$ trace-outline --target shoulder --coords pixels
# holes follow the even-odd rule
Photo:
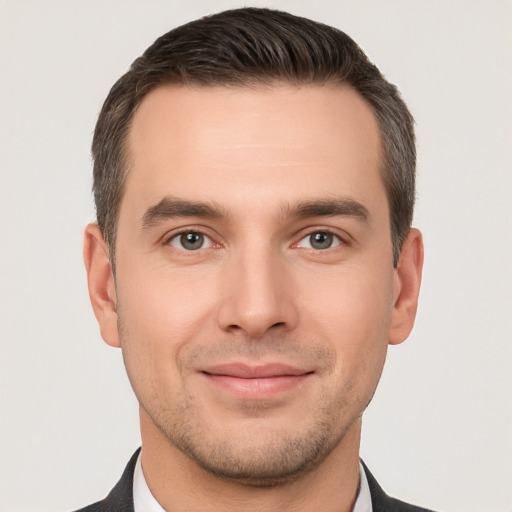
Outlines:
[[[394,498],[388,497],[390,507],[384,510],[392,512],[435,512],[433,510],[417,506],[398,500]],[[378,512],[378,509],[373,511]]]
[[[369,470],[367,466],[362,462],[368,482],[372,501],[373,512],[433,512],[432,510],[409,504],[397,499],[388,496],[380,486]]]
[[[133,499],[133,478],[134,470],[140,451],[140,447],[131,458],[126,467],[120,480],[104,500],[99,501],[74,512],[134,512]]]

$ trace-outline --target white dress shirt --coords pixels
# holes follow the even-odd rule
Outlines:
[[[158,503],[152,494],[148,486],[143,473],[140,453],[134,471],[133,488],[134,512],[166,512],[164,508]],[[359,465],[360,479],[359,492],[352,512],[372,512],[371,496],[367,479],[362,464]]]

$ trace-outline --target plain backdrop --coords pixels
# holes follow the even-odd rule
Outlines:
[[[390,349],[382,381],[364,422],[361,454],[388,493],[441,511],[484,512],[512,511],[512,318],[512,3],[508,0],[367,0],[257,1],[251,3],[280,8],[337,26],[353,37],[391,80],[399,86],[416,119],[418,140],[418,199],[415,223],[424,233],[427,254],[417,325],[407,343]],[[240,1],[92,0],[2,0],[0,6],[0,512],[70,511],[103,497],[117,481],[129,457],[139,444],[137,404],[125,375],[120,352],[103,343],[89,304],[81,252],[83,226],[94,219],[89,146],[97,114],[111,85],[155,38],[173,27],[205,14],[243,5]]]

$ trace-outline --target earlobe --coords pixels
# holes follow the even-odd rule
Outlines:
[[[100,229],[96,223],[92,223],[86,227],[84,235],[84,246],[83,255],[87,274],[89,294],[94,313],[98,321],[102,337],[107,344],[116,347],[120,347],[120,342],[117,323],[117,313],[116,306],[117,302],[114,278],[107,245],[103,237]]]
[[[416,315],[423,263],[423,242],[421,233],[419,230],[412,228],[404,242],[398,264],[395,270],[394,281],[394,294],[392,318],[389,341],[390,344],[398,344],[406,340],[413,327]]]

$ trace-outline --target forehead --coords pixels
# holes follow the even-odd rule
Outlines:
[[[151,92],[142,102],[134,116],[127,142],[128,172],[124,202],[137,199],[155,205],[165,193],[196,200],[243,202],[272,197],[293,201],[296,195],[335,193],[350,196],[384,192],[378,169],[380,160],[380,137],[377,122],[371,109],[358,93],[346,86],[305,86],[277,85],[254,89],[247,87],[202,87],[162,86]]]

